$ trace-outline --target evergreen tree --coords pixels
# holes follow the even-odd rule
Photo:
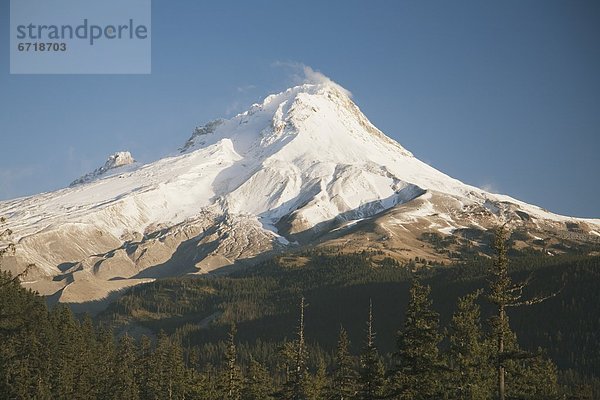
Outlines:
[[[278,353],[277,367],[280,373],[283,377],[283,386],[281,389],[281,393],[276,397],[284,399],[291,399],[292,396],[293,374],[296,362],[296,348],[295,341],[291,341],[285,340]]]
[[[511,334],[506,313],[506,306],[518,300],[517,296],[513,294],[513,285],[508,272],[508,261],[505,243],[506,239],[506,234],[503,226],[496,231],[494,246],[496,253],[496,258],[492,270],[492,281],[490,284],[490,292],[488,298],[491,302],[497,306],[497,314],[491,321],[493,334],[497,342],[496,353],[497,384],[498,400],[505,400],[505,365],[504,358],[506,337]]]
[[[21,287],[18,278],[5,271],[0,271],[0,393],[9,398],[37,398],[42,399],[51,398],[52,343],[50,343],[52,329],[46,307],[39,297],[32,292]]]
[[[369,305],[369,313],[367,323],[367,333],[364,348],[360,358],[360,373],[358,399],[363,400],[372,400],[384,397],[385,377],[385,368],[375,344],[375,333],[373,327],[373,320],[372,303],[370,300]]]
[[[99,397],[103,390],[111,388],[110,384],[101,386],[98,384],[102,381],[110,380],[111,376],[107,377],[105,369],[113,361],[105,359],[101,360],[99,359],[105,356],[97,339],[97,334],[92,320],[89,315],[86,315],[80,325],[79,338],[72,338],[78,341],[80,346],[77,350],[80,354],[78,365],[77,389],[89,397]],[[112,332],[109,337],[112,341]],[[105,336],[104,339],[109,339]]]
[[[520,350],[516,341],[516,336],[510,328],[507,312],[507,308],[536,304],[556,295],[556,293],[546,296],[537,297],[527,300],[522,299],[523,290],[527,287],[529,279],[519,284],[514,284],[509,274],[507,250],[506,246],[507,234],[504,225],[496,230],[494,242],[494,248],[496,252],[496,257],[491,271],[492,277],[489,288],[488,300],[496,307],[496,315],[490,319],[492,330],[492,336],[496,343],[495,350],[495,364],[497,379],[497,394],[499,400],[505,400],[507,391],[506,386],[506,373],[508,364],[517,365],[524,360],[532,360],[536,355]]]
[[[317,369],[314,375],[310,377],[309,389],[307,395],[308,400],[321,400],[326,398],[329,385],[329,380],[327,374],[326,366],[324,361],[322,357],[319,357],[317,365]]]
[[[152,345],[151,341],[147,336],[143,335],[140,340],[140,344],[138,353],[137,362],[138,367],[136,375],[136,381],[138,382],[140,391],[140,399],[144,400],[148,400],[156,398],[155,394],[156,382],[155,368],[153,361]]]
[[[141,366],[143,378],[140,387],[141,391],[140,396],[141,399],[182,399],[186,396],[187,373],[183,359],[183,353],[180,343],[169,338],[161,331],[157,339],[156,347],[153,353],[149,347],[148,340],[144,338],[141,344],[142,354],[144,364]]]
[[[304,321],[305,299],[302,296],[300,306],[300,314],[296,340],[293,344],[293,348],[284,348],[284,356],[291,357],[291,360],[285,361],[288,377],[284,386],[283,395],[284,399],[295,400],[305,400],[309,397],[307,393],[308,389],[308,370],[307,368],[308,354],[305,341],[304,330]]]
[[[439,372],[441,368],[438,346],[441,338],[438,328],[438,315],[431,307],[432,302],[429,298],[430,288],[415,281],[410,290],[410,299],[403,328],[397,334],[397,351],[394,355],[395,363],[392,373],[393,397],[399,399],[415,399],[415,400],[436,398],[439,394],[440,388]]]
[[[222,376],[212,365],[208,364],[198,373],[193,373],[191,386],[189,392],[192,399],[205,400],[219,400],[223,399],[223,394],[221,389],[219,386]]]
[[[354,369],[354,361],[349,351],[350,344],[347,333],[342,326],[340,329],[337,346],[334,358],[334,367],[329,398],[332,400],[347,400],[352,398],[356,393],[357,372]]]
[[[84,356],[84,363],[85,365],[86,359],[94,364],[85,369],[93,374],[91,378],[93,384],[90,389],[90,393],[97,393],[103,399],[107,399],[114,398],[114,372],[116,355],[115,342],[114,336],[112,330],[104,327],[98,328],[97,344],[94,350],[96,356]],[[90,380],[86,378],[86,381]]]
[[[168,352],[166,373],[168,384],[168,399],[185,399],[187,394],[188,372],[185,365],[183,353],[183,349],[180,342],[174,338],[170,338],[168,342]]]
[[[241,372],[237,362],[237,350],[235,342],[236,328],[235,324],[232,324],[228,335],[228,339],[226,353],[225,387],[224,388],[225,398],[229,400],[238,400],[241,398],[242,386],[242,381]]]
[[[264,366],[253,358],[251,358],[249,364],[245,387],[242,396],[243,400],[273,400],[274,398],[272,395],[273,389],[272,385],[273,385],[269,372]]]
[[[136,379],[138,375],[137,354],[137,350],[135,342],[127,333],[120,338],[116,354],[114,372],[114,387],[113,391],[115,398],[136,400],[140,398],[139,387]]]
[[[448,329],[449,347],[448,362],[450,369],[446,392],[449,399],[462,399],[466,400],[487,399],[491,397],[493,382],[493,370],[488,362],[490,346],[485,340],[482,330],[480,316],[480,308],[476,302],[481,292],[477,291],[459,299],[458,304],[458,309],[453,316]]]
[[[81,383],[79,380],[81,368],[81,350],[83,347],[80,334],[79,325],[74,318],[70,309],[66,306],[61,305],[56,307],[50,314],[50,319],[52,327],[52,334],[51,338],[53,349],[53,357],[50,371],[53,396],[57,399],[72,399],[76,398],[77,383]]]
[[[506,370],[507,376],[510,380],[511,384],[507,389],[506,394],[508,399],[537,400],[554,400],[559,399],[559,387],[557,377],[557,371],[556,367],[551,361],[539,356],[530,359],[522,360],[511,360],[507,361]]]

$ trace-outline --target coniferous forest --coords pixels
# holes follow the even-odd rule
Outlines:
[[[132,289],[98,316],[75,315],[65,305],[47,306],[43,298],[21,287],[18,279],[3,271],[0,276],[0,397],[8,399],[427,399],[592,399],[600,397],[600,324],[599,299],[600,257],[550,257],[512,253],[503,231],[497,232],[494,257],[468,260],[451,266],[432,266],[423,259],[404,265],[376,255],[309,252],[279,256],[254,267],[226,276],[161,280]]]

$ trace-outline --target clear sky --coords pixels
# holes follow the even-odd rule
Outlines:
[[[0,200],[57,189],[104,163],[109,153],[129,149],[138,161],[149,162],[174,151],[189,137],[194,127],[216,118],[231,116],[266,96],[291,86],[298,71],[283,64],[300,62],[322,72],[352,92],[357,103],[374,124],[425,162],[464,182],[509,195],[562,214],[600,218],[600,2],[594,0],[422,1],[307,1],[234,1],[160,0],[152,1],[152,74],[146,75],[9,75],[8,42],[8,0],[0,1]]]

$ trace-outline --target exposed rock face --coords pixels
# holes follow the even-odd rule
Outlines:
[[[507,222],[511,228],[522,232],[514,245],[552,253],[598,248],[600,244],[600,221],[560,216],[504,195],[492,194],[452,178],[415,158],[412,154],[373,126],[344,91],[334,84],[306,84],[269,97],[230,120],[217,120],[197,129],[176,156],[139,166],[127,152],[112,155],[104,166],[72,183],[72,187],[55,192],[0,203],[0,216],[6,216],[18,242],[16,257],[5,264],[16,272],[30,261],[37,265],[24,284],[64,302],[80,302],[103,299],[112,292],[156,278],[209,272],[227,266],[248,265],[272,253],[305,245],[332,246],[343,251],[379,250],[397,259],[424,258],[434,261],[450,261],[454,251],[487,252],[482,238],[488,228]]]

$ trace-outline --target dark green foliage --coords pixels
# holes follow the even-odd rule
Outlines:
[[[225,398],[229,400],[240,400],[242,392],[242,377],[237,358],[237,349],[235,341],[236,331],[235,324],[232,324],[228,334],[227,349],[225,356],[226,362],[226,367],[224,379],[224,388]]]
[[[559,399],[559,391],[558,378],[556,366],[549,360],[545,359],[540,356],[524,360],[512,360],[507,363],[507,398],[511,399],[548,400],[554,400]]]
[[[114,363],[114,373],[115,379],[113,383],[113,393],[116,398],[128,399],[135,400],[139,399],[140,391],[138,381],[138,367],[136,349],[136,343],[129,335],[125,334],[120,339],[116,351],[116,357]]]
[[[517,343],[516,336],[510,327],[507,309],[511,307],[526,306],[540,303],[553,296],[544,296],[531,298],[527,300],[523,300],[523,294],[529,283],[528,279],[518,284],[513,283],[508,268],[508,261],[506,244],[507,234],[502,226],[497,230],[494,245],[496,256],[491,272],[492,278],[489,287],[488,299],[496,308],[494,317],[490,318],[491,332],[490,340],[494,343],[492,354],[494,356],[497,379],[496,393],[500,400],[507,398],[536,399],[551,399],[558,398],[557,374],[555,366],[549,361],[541,359],[541,355],[523,351]]]
[[[373,326],[373,320],[372,303],[370,300],[369,305],[369,314],[367,322],[367,326],[365,346],[360,357],[360,368],[359,387],[357,399],[361,400],[372,400],[385,397],[385,367],[375,344],[375,332]]]
[[[183,359],[183,353],[180,344],[176,341],[171,339],[162,332],[157,339],[156,348],[151,359],[152,367],[151,368],[152,372],[149,384],[152,389],[153,398],[160,399],[184,399],[186,392],[186,370]]]
[[[480,317],[480,308],[476,301],[481,291],[477,291],[458,299],[457,311],[453,315],[449,325],[447,334],[449,342],[449,347],[447,355],[449,368],[446,385],[449,389],[447,393],[448,399],[463,399],[467,400],[484,399],[489,399],[494,387],[494,370],[489,358],[492,351],[492,343],[485,339]]]
[[[325,362],[321,359],[318,360],[315,375],[311,377],[309,383],[309,389],[307,394],[309,400],[321,400],[327,397],[327,394],[330,383],[330,380],[327,374]]]
[[[341,326],[338,338],[338,342],[334,358],[334,363],[332,375],[331,386],[328,397],[332,400],[347,400],[353,398],[357,391],[357,373],[355,369],[355,361],[349,351],[350,344],[347,333]]]
[[[438,397],[441,392],[440,378],[442,368],[438,346],[442,337],[439,331],[439,315],[432,308],[432,303],[429,297],[430,288],[415,280],[410,290],[410,298],[403,327],[398,333],[397,340],[397,350],[394,356],[394,366],[392,372],[392,382],[394,398],[403,399],[429,399]]]
[[[305,298],[302,296],[300,304],[300,313],[297,332],[296,339],[291,345],[287,345],[283,350],[283,354],[285,359],[286,371],[286,380],[283,389],[282,398],[293,400],[305,400],[309,398],[310,390],[310,381],[308,371],[308,355],[305,337]]]
[[[0,393],[4,393],[7,398],[51,398],[52,386],[50,369],[52,367],[47,339],[55,339],[49,337],[51,330],[48,313],[42,300],[33,293],[22,289],[18,281],[6,272],[0,272],[0,372],[2,376],[0,382]],[[29,356],[23,358],[24,353]]]
[[[280,258],[231,277],[167,280],[138,287],[123,297],[122,302],[148,303],[149,310],[143,307],[129,313],[116,312],[112,307],[102,316],[105,321],[133,321],[153,330],[156,334],[162,329],[169,333],[176,333],[184,344],[201,347],[200,361],[216,364],[221,354],[214,346],[225,337],[229,319],[222,320],[221,316],[239,314],[239,355],[241,363],[248,364],[249,352],[261,351],[260,362],[275,367],[276,349],[290,333],[289,327],[297,320],[297,300],[300,288],[311,304],[320,304],[307,315],[307,332],[323,349],[333,349],[340,323],[346,327],[356,353],[361,348],[363,322],[355,316],[356,310],[363,309],[371,297],[378,305],[378,346],[383,354],[393,351],[395,341],[394,332],[406,306],[410,274],[402,267],[382,267],[372,263],[363,255],[319,255],[310,257],[304,266],[293,268],[285,266]],[[600,257],[555,257],[528,257],[511,259],[509,272],[517,283],[533,273],[535,279],[530,282],[532,293],[552,292],[564,282],[564,288],[558,295],[542,303],[521,309],[515,308],[508,310],[512,325],[524,349],[535,350],[540,344],[561,369],[576,369],[587,375],[600,376],[600,312],[596,305],[600,303]],[[478,258],[474,264],[424,270],[419,273],[421,279],[431,286],[435,309],[440,313],[442,325],[448,323],[457,298],[487,285],[487,277],[492,261]],[[168,289],[173,298],[182,298],[184,291],[190,304],[189,312],[160,316],[150,311],[159,306],[152,301],[162,302],[163,295],[155,293]],[[264,287],[268,287],[262,314],[256,314],[257,302],[243,293],[262,292]],[[197,324],[208,316],[215,316],[205,328],[199,328]],[[194,298],[190,293],[209,293],[210,300],[205,297]],[[487,318],[492,309],[485,305],[481,312]],[[253,309],[248,316],[234,310]]]
[[[242,399],[245,400],[272,400],[275,398],[272,396],[273,386],[273,382],[268,370],[260,363],[254,359],[251,359],[249,365],[246,380],[244,387]]]

